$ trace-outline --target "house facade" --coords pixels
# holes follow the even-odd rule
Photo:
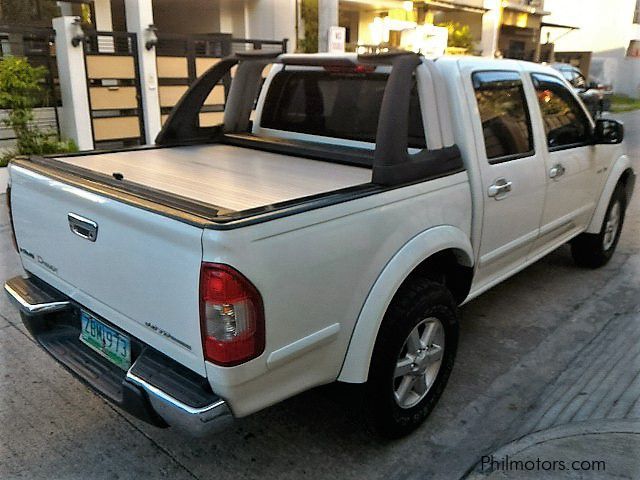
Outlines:
[[[487,56],[499,56],[537,61],[540,54],[539,45],[544,16],[549,14],[544,7],[544,0],[434,0],[414,1],[388,0],[317,0],[318,7],[319,39],[318,47],[321,52],[327,49],[327,33],[330,26],[343,26],[346,31],[346,51],[381,48],[420,48],[414,39],[424,26],[443,24],[457,24],[468,28],[471,44],[466,52]],[[150,4],[154,24],[160,32],[179,34],[200,34],[227,33],[237,38],[289,39],[289,51],[296,51],[299,39],[304,37],[304,4],[307,0],[153,0]],[[127,0],[72,0],[58,2],[64,15],[81,15],[85,21],[98,30],[127,31]]]
[[[233,51],[270,48],[276,51],[298,51],[305,34],[309,32],[309,2],[303,0],[67,0],[56,2],[62,16],[52,21],[57,32],[46,31],[38,47],[47,61],[57,63],[58,82],[63,109],[59,123],[63,135],[74,139],[82,149],[105,148],[118,144],[152,143],[179,98],[202,72]],[[434,32],[434,25],[455,24],[465,26],[466,44],[465,52],[478,55],[540,61],[542,40],[556,40],[556,50],[590,49],[601,61],[598,67],[613,78],[615,89],[634,95],[638,87],[637,35],[634,24],[640,17],[636,0],[610,0],[620,5],[609,13],[620,16],[601,23],[609,25],[626,20],[626,26],[613,34],[586,13],[581,19],[575,11],[595,12],[597,0],[520,0],[429,0],[415,1],[383,0],[316,0],[316,13],[318,50],[327,51],[329,27],[343,26],[346,35],[344,49],[360,52],[402,48],[424,51],[416,39]],[[220,85],[207,101],[199,119],[203,125],[215,125],[222,119],[227,85]],[[2,45],[2,54],[15,54],[21,38],[24,45],[28,35],[15,26]],[[561,28],[571,33],[552,39],[545,31]],[[27,0],[37,12],[49,0]],[[580,7],[585,1],[594,3],[590,8]],[[607,38],[607,42],[596,42],[594,38]],[[580,24],[569,28],[570,21],[576,21]],[[567,10],[565,2],[574,4]]]
[[[640,0],[608,0],[606,8],[603,8],[601,0],[546,0],[546,5],[551,13],[547,19],[550,24],[566,24],[575,27],[570,30],[547,27],[543,28],[543,42],[548,41],[554,44],[556,55],[578,64],[581,57],[586,57],[585,53],[590,52],[590,62],[589,73],[595,80],[612,85],[615,91],[635,97],[640,97]]]

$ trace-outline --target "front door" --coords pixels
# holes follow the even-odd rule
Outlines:
[[[515,69],[513,71],[495,70],[473,72],[471,76],[475,98],[469,101],[479,110],[472,112],[479,160],[484,202],[482,234],[475,287],[479,289],[488,288],[523,266],[533,243],[538,237],[541,215],[544,207],[545,187],[545,169],[544,160],[535,144],[528,105],[536,98],[527,98],[520,71]]]
[[[547,190],[545,207],[542,219],[540,237],[535,246],[535,251],[540,253],[561,243],[583,229],[590,218],[595,207],[596,196],[594,192],[596,188],[596,147],[592,145],[591,138],[592,125],[586,113],[573,94],[561,79],[551,75],[532,72],[531,76],[538,100],[546,141],[545,156]]]

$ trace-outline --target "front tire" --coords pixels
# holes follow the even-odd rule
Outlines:
[[[573,259],[578,266],[595,269],[604,266],[612,257],[618,244],[624,221],[626,206],[626,197],[623,187],[620,183],[615,189],[606,212],[602,227],[599,233],[595,234],[584,233],[575,238],[571,243],[571,248]]]
[[[375,431],[384,437],[397,438],[410,433],[425,420],[437,402],[445,387],[453,367],[459,335],[459,315],[455,300],[449,291],[441,284],[422,278],[414,278],[405,283],[395,296],[385,315],[375,344],[368,381],[365,387],[365,409],[368,421]]]

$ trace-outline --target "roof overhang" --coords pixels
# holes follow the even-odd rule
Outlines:
[[[465,2],[456,1],[452,0],[425,0],[423,3],[427,6],[431,7],[440,8],[447,10],[454,11],[463,11],[475,13],[483,14],[489,10],[489,9],[483,7],[477,6],[472,5]]]
[[[450,0],[425,0],[421,1],[413,1],[414,5],[421,4],[430,7],[452,11],[463,11],[482,14],[489,10],[481,6],[464,1]],[[404,8],[404,2],[400,0],[340,0],[341,6],[349,6],[355,9],[372,11],[396,8]]]
[[[533,7],[521,5],[517,5],[509,2],[510,1],[503,1],[503,5],[504,9],[509,10],[541,16],[550,15],[551,12],[540,9]]]
[[[575,26],[560,24],[548,22],[542,22],[540,27],[556,28],[572,30],[576,30],[580,28]]]

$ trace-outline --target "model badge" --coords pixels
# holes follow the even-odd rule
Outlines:
[[[181,346],[189,350],[192,350],[191,346],[180,340],[175,337],[165,330],[149,322],[145,322],[145,326],[157,333],[171,340]]]
[[[20,247],[19,249],[20,253],[31,259],[35,261],[40,265],[47,269],[53,273],[58,273],[58,268],[45,260],[44,258],[39,255],[35,254],[24,248]]]

